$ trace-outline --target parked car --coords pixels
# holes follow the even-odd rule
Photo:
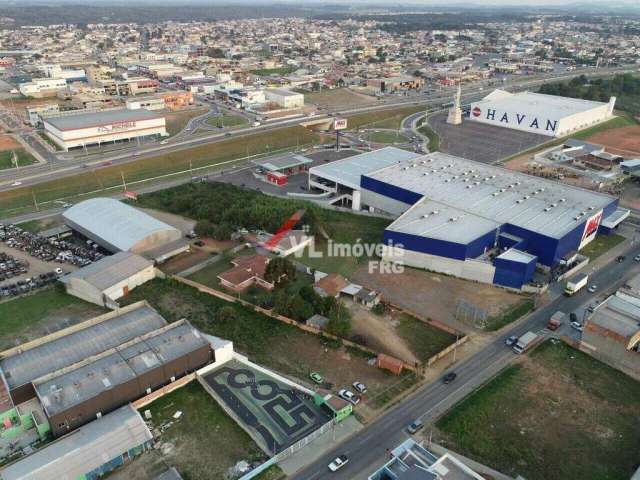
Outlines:
[[[569,324],[571,324],[571,327],[581,332],[584,330],[583,324],[577,321],[573,321]]]
[[[446,374],[445,374],[443,378],[442,379],[444,384],[449,384],[453,382],[457,377],[457,374],[454,372],[450,372]]]
[[[598,287],[597,285],[593,284],[589,286],[587,290],[588,290],[589,293],[595,293],[597,291]]]
[[[346,389],[342,389],[338,392],[338,396],[346,400],[354,405],[357,405],[360,401],[360,397],[359,397],[352,392]]]
[[[579,321],[576,313],[572,312],[569,315],[570,321],[571,323]]]
[[[517,342],[518,338],[518,337],[514,335],[510,335],[505,341],[505,343],[506,345],[511,347],[512,346]]]
[[[324,379],[323,379],[322,375],[317,372],[311,372],[309,376],[310,378],[314,383],[319,384],[323,383]]]
[[[333,472],[337,471],[343,467],[349,462],[349,458],[345,455],[341,455],[337,457],[328,465],[329,470]]]
[[[422,421],[418,419],[416,419],[407,427],[407,431],[411,434],[414,434],[420,430],[424,427],[424,425]]]
[[[639,254],[634,257],[634,261],[639,262],[640,262],[640,254]]]
[[[361,394],[365,394],[367,392],[367,388],[366,387],[363,383],[359,382],[354,382],[352,385],[355,390],[359,393]]]

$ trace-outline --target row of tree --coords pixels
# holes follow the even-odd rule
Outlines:
[[[603,78],[591,80],[583,75],[574,78],[568,82],[547,84],[542,85],[540,89],[540,93],[577,98],[596,101],[607,102],[611,96],[617,96],[616,108],[637,115],[640,111],[640,78],[636,77],[631,74],[616,75],[612,78]]]

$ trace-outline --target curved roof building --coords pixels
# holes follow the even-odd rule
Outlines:
[[[68,226],[112,252],[127,251],[135,253],[141,253],[159,249],[165,245],[179,241],[182,237],[181,231],[133,207],[111,198],[93,198],[79,203],[71,207],[63,213],[63,219]]]

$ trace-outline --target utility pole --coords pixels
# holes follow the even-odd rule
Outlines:
[[[127,190],[126,182],[125,179],[124,175],[122,171],[120,171],[122,180],[123,188],[123,192],[126,192]]]
[[[35,192],[32,188],[31,194],[32,192],[32,196],[34,203],[34,204],[36,211],[39,211],[39,207],[37,201],[35,193]]]

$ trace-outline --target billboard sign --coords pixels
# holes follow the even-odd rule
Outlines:
[[[477,119],[486,123],[500,124],[504,126],[532,131],[548,135],[554,135],[558,128],[559,120],[539,117],[526,112],[502,111],[498,111],[497,109],[488,107],[483,109],[477,105],[471,110],[472,118]]]
[[[587,220],[579,248],[580,250],[594,239],[596,235],[602,219],[603,213],[602,209],[595,214]]]
[[[333,126],[334,130],[343,130],[347,128],[347,119],[339,119],[337,117],[334,121],[334,125]]]
[[[98,132],[106,132],[123,131],[131,129],[136,127],[136,121],[128,121],[124,122],[115,123],[111,125],[106,125],[98,128]]]

